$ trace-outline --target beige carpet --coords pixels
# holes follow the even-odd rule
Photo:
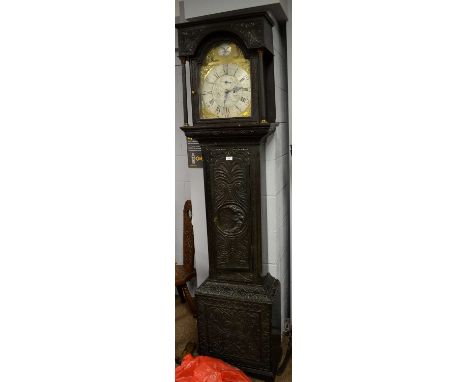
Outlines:
[[[197,343],[197,333],[196,320],[192,317],[188,304],[181,304],[179,297],[176,297],[175,308],[175,356],[180,358],[188,342],[192,342]],[[290,358],[286,367],[282,375],[276,377],[275,382],[291,382],[292,366],[292,360]],[[252,382],[263,382],[260,380],[256,379],[252,379]]]

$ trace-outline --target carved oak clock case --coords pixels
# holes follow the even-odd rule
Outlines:
[[[280,353],[280,282],[268,274],[262,277],[261,180],[260,152],[266,136],[275,131],[275,121],[272,22],[266,13],[255,13],[247,16],[178,24],[179,55],[183,64],[184,122],[182,129],[187,136],[197,140],[202,147],[209,256],[209,277],[197,290],[199,353],[220,358],[254,375],[274,381]],[[188,126],[185,61],[189,66],[193,126]]]

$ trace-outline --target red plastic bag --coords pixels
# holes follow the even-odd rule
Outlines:
[[[206,356],[200,356],[194,357],[190,354],[187,354],[182,361],[181,365],[175,369],[175,381],[178,382],[251,382],[251,379],[245,375],[242,371],[218,359]]]

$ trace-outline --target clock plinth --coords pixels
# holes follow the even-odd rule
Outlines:
[[[209,276],[195,292],[198,310],[199,353],[220,358],[250,374],[274,380],[281,351],[281,307],[280,282],[269,274],[262,276],[261,181],[260,151],[266,137],[275,131],[276,123],[266,122],[275,120],[271,21],[265,13],[222,20],[178,24],[180,54],[188,57],[190,64],[193,126],[180,127],[187,136],[197,140],[202,148],[209,260]]]
[[[197,289],[196,295],[198,310],[198,329],[199,353],[222,359],[240,368],[250,374],[264,378],[274,378],[281,353],[280,290],[279,282],[268,273],[262,280],[260,284],[248,285],[236,283],[227,283],[215,281],[208,279]]]

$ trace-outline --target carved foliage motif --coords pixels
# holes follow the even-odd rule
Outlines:
[[[234,304],[223,298],[220,299],[200,296],[197,298],[199,309],[198,332],[200,353],[210,355],[221,358],[234,365],[241,368],[255,368],[259,370],[270,370],[272,349],[271,338],[271,307],[267,304],[260,304],[238,301]]]
[[[250,270],[251,266],[250,241],[250,223],[249,225],[251,202],[250,198],[249,173],[250,155],[248,149],[238,148],[217,148],[211,150],[210,162],[213,179],[212,197],[213,221],[216,228],[215,235],[216,263],[217,269]]]
[[[237,204],[228,203],[218,209],[217,214],[215,217],[215,222],[217,227],[223,234],[228,235],[236,235],[240,233],[246,227],[245,222],[246,218],[246,214]]]
[[[197,296],[212,296],[223,297],[231,299],[242,299],[246,301],[255,302],[253,303],[271,304],[276,293],[279,293],[280,285],[278,280],[273,278],[269,273],[263,279],[263,284],[257,285],[233,284],[213,281],[209,279],[204,282],[197,290]]]
[[[262,17],[252,18],[250,21],[235,20],[218,23],[199,25],[195,25],[188,27],[179,29],[179,56],[190,56],[194,54],[200,42],[210,33],[221,30],[238,34],[246,44],[247,48],[252,49],[262,47],[265,42],[264,39],[264,21]]]
[[[237,25],[237,29],[244,39],[249,47],[260,47],[262,43],[263,38],[263,23],[256,21],[250,21],[248,22],[241,22]]]
[[[208,332],[210,352],[224,355],[233,358],[238,358],[242,354],[244,359],[255,361],[261,358],[261,340],[260,313],[258,312],[228,308],[216,306],[207,306],[206,318],[209,320]]]
[[[201,39],[201,37],[197,39],[191,38],[192,36],[203,36],[206,30],[206,26],[201,26],[195,27],[196,26],[186,29],[179,29],[179,55],[183,56],[192,55],[194,54],[195,50]]]

